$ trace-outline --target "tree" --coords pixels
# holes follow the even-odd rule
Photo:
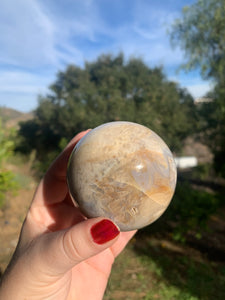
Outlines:
[[[224,139],[225,133],[225,0],[199,0],[189,7],[183,9],[182,17],[175,22],[171,31],[172,44],[179,46],[184,50],[187,61],[182,67],[187,70],[200,68],[203,78],[211,79],[215,87],[209,95],[213,100],[213,102],[201,105],[199,108],[199,118],[201,126],[199,127],[201,134],[204,133],[204,140],[211,148],[214,154],[214,163],[216,171],[221,175],[225,177],[225,143]]]
[[[193,129],[194,114],[193,113],[193,99],[186,91],[182,89],[175,83],[167,80],[161,68],[156,68],[152,69],[147,66],[139,59],[132,59],[125,63],[123,55],[120,54],[115,57],[108,55],[102,55],[96,61],[91,63],[87,62],[84,69],[77,66],[69,65],[64,72],[59,72],[55,81],[50,87],[50,94],[40,97],[39,101],[39,105],[35,111],[35,118],[27,122],[21,124],[20,133],[23,141],[19,146],[28,151],[36,149],[39,160],[46,157],[46,153],[60,148],[63,139],[69,140],[79,131],[89,128],[93,128],[103,123],[112,121],[125,120],[136,122],[147,126],[158,133],[169,145],[173,151],[180,148],[183,140]]]
[[[216,80],[216,82],[224,82],[225,76],[225,62],[224,58],[225,52],[225,0],[199,0],[190,7],[184,7],[183,10],[182,17],[176,20],[172,28],[171,37],[173,45],[179,45],[185,52],[185,57],[187,58],[187,62],[182,66],[188,69],[193,69],[200,68],[204,78],[212,78]]]
[[[203,103],[199,106],[197,111],[200,123],[199,128],[200,135],[203,142],[207,144],[211,149],[214,155],[214,168],[217,174],[225,178],[225,117],[225,90],[218,84],[213,88],[215,89],[206,95],[214,101],[207,103]]]

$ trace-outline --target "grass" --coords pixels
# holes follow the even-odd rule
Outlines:
[[[150,300],[153,292],[158,291],[159,299],[180,299],[178,300],[187,299],[224,299],[225,291],[225,286],[224,267],[218,266],[206,261],[198,261],[195,257],[189,256],[183,253],[176,254],[161,247],[152,247],[150,243],[146,245],[138,248],[139,258],[145,266],[151,269],[156,279],[156,283],[157,283],[149,293]]]
[[[145,267],[142,262],[137,259],[137,256],[133,250],[132,245],[125,249],[123,253],[117,258],[114,264],[113,268],[104,299],[110,300],[113,299],[143,299],[138,296],[144,297],[146,294],[151,284],[151,280],[146,280],[150,278],[149,277],[150,273],[145,274]]]
[[[116,260],[111,274],[105,295],[104,300],[115,300],[119,299],[136,300],[140,299],[147,300],[153,299],[164,300],[223,300],[225,293],[225,261],[220,261],[213,258],[209,259],[205,253],[201,252],[201,249],[195,249],[190,246],[187,241],[183,243],[181,238],[175,238],[174,233],[178,233],[183,237],[190,228],[193,229],[197,223],[197,232],[201,233],[200,228],[201,220],[211,215],[218,207],[218,201],[214,194],[207,194],[201,190],[193,191],[186,184],[182,184],[182,186],[178,185],[177,191],[168,211],[160,220],[140,231],[123,252]],[[26,161],[27,166],[25,166],[24,158],[19,156],[11,158],[10,165],[16,165],[14,172],[15,176],[21,187],[27,189],[31,179],[27,170],[30,160]],[[165,225],[172,221],[172,225],[169,229]],[[225,213],[221,215],[220,220],[225,220]],[[192,207],[196,208],[192,211]],[[214,247],[219,243],[217,242]]]
[[[28,173],[29,165],[29,160],[26,158],[20,155],[14,155],[10,157],[9,157],[8,161],[4,164],[4,169],[0,171],[0,209],[4,209],[5,206],[7,202],[7,197],[17,195],[17,191],[20,189],[29,189],[31,185],[31,183],[33,179],[30,174],[30,170]]]
[[[15,173],[14,176],[15,180],[19,186],[19,187],[24,189],[28,189],[30,188],[31,178],[29,176],[19,173]]]
[[[6,170],[1,170],[0,173],[0,209],[4,208],[6,196],[9,193],[14,195],[19,187],[19,185],[16,180],[14,175],[13,172]]]
[[[133,300],[137,299],[150,300],[154,299],[163,300],[224,300],[225,290],[225,258],[222,253],[225,248],[224,230],[225,226],[224,190],[209,190],[205,188],[194,189],[190,184],[186,182],[178,182],[177,188],[172,202],[166,213],[155,223],[139,231],[136,236],[122,254],[116,259],[105,295],[104,300],[125,299]],[[211,216],[215,216],[213,224]],[[202,174],[202,169],[198,171]]]
[[[141,233],[135,238],[124,252],[119,256],[115,262],[104,299],[106,300],[123,299],[141,299],[148,300],[152,299],[167,300],[213,300],[211,299],[223,300],[225,293],[225,263],[209,261],[204,255],[199,252],[195,252],[190,248],[187,249],[187,245],[176,243],[170,240],[171,247],[165,246],[163,240],[161,243],[159,235],[157,238],[152,236],[147,237]]]
[[[21,189],[29,189],[30,185],[30,184],[33,180],[33,176],[31,176],[32,170],[31,172],[31,167],[32,155],[29,156],[29,157],[18,154],[14,154],[9,160],[9,164],[12,166],[14,166],[14,169],[13,169],[15,181],[17,182]]]

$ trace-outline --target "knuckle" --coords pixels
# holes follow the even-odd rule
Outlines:
[[[82,254],[81,255],[81,251],[75,241],[73,240],[72,235],[69,231],[67,232],[65,232],[63,238],[63,251],[68,259],[74,263],[78,263],[84,260],[84,258]]]

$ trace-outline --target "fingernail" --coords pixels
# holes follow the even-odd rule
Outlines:
[[[120,232],[119,230],[113,222],[107,219],[105,219],[92,226],[91,230],[91,234],[93,239],[95,243],[99,244],[103,244],[115,238]]]

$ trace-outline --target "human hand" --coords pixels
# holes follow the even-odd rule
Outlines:
[[[86,219],[81,213],[78,207],[75,207],[69,195],[66,179],[66,172],[68,160],[72,150],[75,145],[88,131],[79,134],[73,139],[59,156],[53,163],[41,181],[37,189],[22,228],[18,244],[12,259],[2,279],[0,290],[0,299],[8,300],[27,299],[63,299],[93,300],[102,299],[114,259],[124,248],[135,232],[119,232],[118,228],[109,220],[101,218]]]

